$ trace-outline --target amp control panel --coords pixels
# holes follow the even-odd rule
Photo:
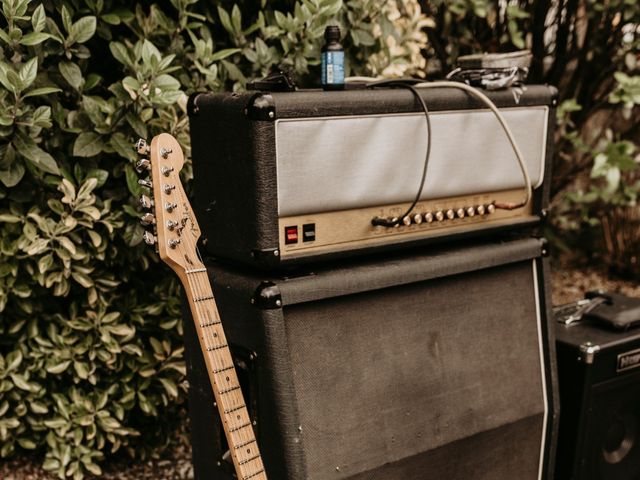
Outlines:
[[[411,203],[334,211],[279,218],[280,244],[280,255],[282,260],[300,258],[308,256],[383,245],[387,243],[396,243],[400,240],[407,241],[469,233],[479,230],[509,225],[513,227],[519,224],[531,224],[539,220],[532,212],[531,205],[512,210],[498,209],[495,204],[516,203],[522,199],[522,189],[517,189],[498,192],[420,201],[409,215],[404,216]],[[401,220],[393,226],[372,225],[372,220],[377,217],[392,221]]]

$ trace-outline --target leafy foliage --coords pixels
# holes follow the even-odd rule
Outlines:
[[[0,456],[6,457],[23,450],[40,450],[44,455],[44,467],[62,478],[101,473],[100,463],[106,455],[124,451],[134,457],[144,456],[167,439],[184,398],[184,362],[182,357],[179,288],[173,277],[142,244],[136,199],[141,192],[132,165],[136,158],[130,145],[137,136],[148,138],[164,130],[175,135],[189,153],[188,123],[185,108],[187,95],[197,90],[241,89],[249,79],[264,75],[274,66],[291,67],[302,81],[318,78],[319,49],[326,22],[336,21],[342,24],[352,73],[372,74],[393,65],[400,73],[410,73],[427,39],[419,30],[426,20],[413,0],[380,3],[372,0],[305,0],[298,2],[202,2],[179,0],[158,4],[112,0],[74,0],[70,2],[3,0],[0,27],[0,399]],[[412,13],[395,24],[400,9]],[[182,171],[187,184],[191,175],[189,166]]]
[[[536,83],[547,83],[558,86],[560,101],[551,194],[555,197],[553,229],[548,232],[565,251],[604,250],[611,253],[610,243],[602,240],[623,233],[616,229],[626,224],[623,220],[604,223],[611,212],[625,212],[623,218],[632,217],[639,189],[637,153],[639,147],[640,103],[640,3],[635,0],[615,0],[604,2],[588,0],[519,0],[504,2],[485,0],[421,0],[420,5],[434,20],[434,26],[428,27],[430,70],[435,74],[447,73],[453,68],[459,55],[471,53],[509,51],[525,48],[532,50],[533,59],[529,80]],[[625,255],[640,255],[640,243],[626,242],[626,248],[619,248],[619,261],[603,254],[596,257],[603,261],[624,262]],[[635,233],[636,238],[640,233],[640,227]],[[606,209],[613,204],[616,209]]]

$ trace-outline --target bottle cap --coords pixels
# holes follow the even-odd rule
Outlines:
[[[340,40],[341,34],[339,26],[335,25],[329,25],[325,28],[324,37],[327,42],[338,41]]]

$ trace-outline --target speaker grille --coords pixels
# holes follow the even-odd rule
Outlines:
[[[593,464],[588,470],[594,480],[640,480],[640,385],[628,385],[622,388],[619,384],[605,390],[594,388],[594,401],[591,416],[593,423],[593,435],[588,436],[592,439],[590,460]]]
[[[545,396],[538,327],[537,290],[533,262],[528,261],[415,284],[286,307],[284,314],[308,480],[343,479],[383,479],[424,480],[425,470],[446,472],[449,480],[474,478],[534,480],[539,478],[540,451],[544,434]],[[483,477],[468,472],[475,466],[482,467]],[[487,463],[487,458],[501,457],[503,462]],[[450,467],[456,461],[460,468]]]

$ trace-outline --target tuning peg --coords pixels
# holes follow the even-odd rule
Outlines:
[[[150,148],[145,139],[141,138],[139,138],[134,145],[134,149],[140,154],[143,155],[148,155],[150,152]]]
[[[144,179],[139,179],[138,182],[139,185],[149,188],[152,188],[152,183],[150,180]]]
[[[153,202],[149,197],[145,195],[141,195],[140,199],[140,203],[144,209],[151,209],[153,206]]]
[[[156,238],[151,232],[147,231],[145,231],[143,235],[143,239],[146,244],[149,245],[154,245],[156,242]]]
[[[141,223],[143,226],[147,226],[152,225],[156,223],[155,217],[154,215],[150,213],[145,213],[141,218]]]
[[[160,150],[160,156],[161,154],[162,158],[167,159],[170,154],[172,153],[172,149],[170,149],[162,147]]]
[[[146,158],[143,158],[136,162],[135,168],[138,173],[142,173],[146,170],[150,170],[151,164],[150,165],[150,160]]]

